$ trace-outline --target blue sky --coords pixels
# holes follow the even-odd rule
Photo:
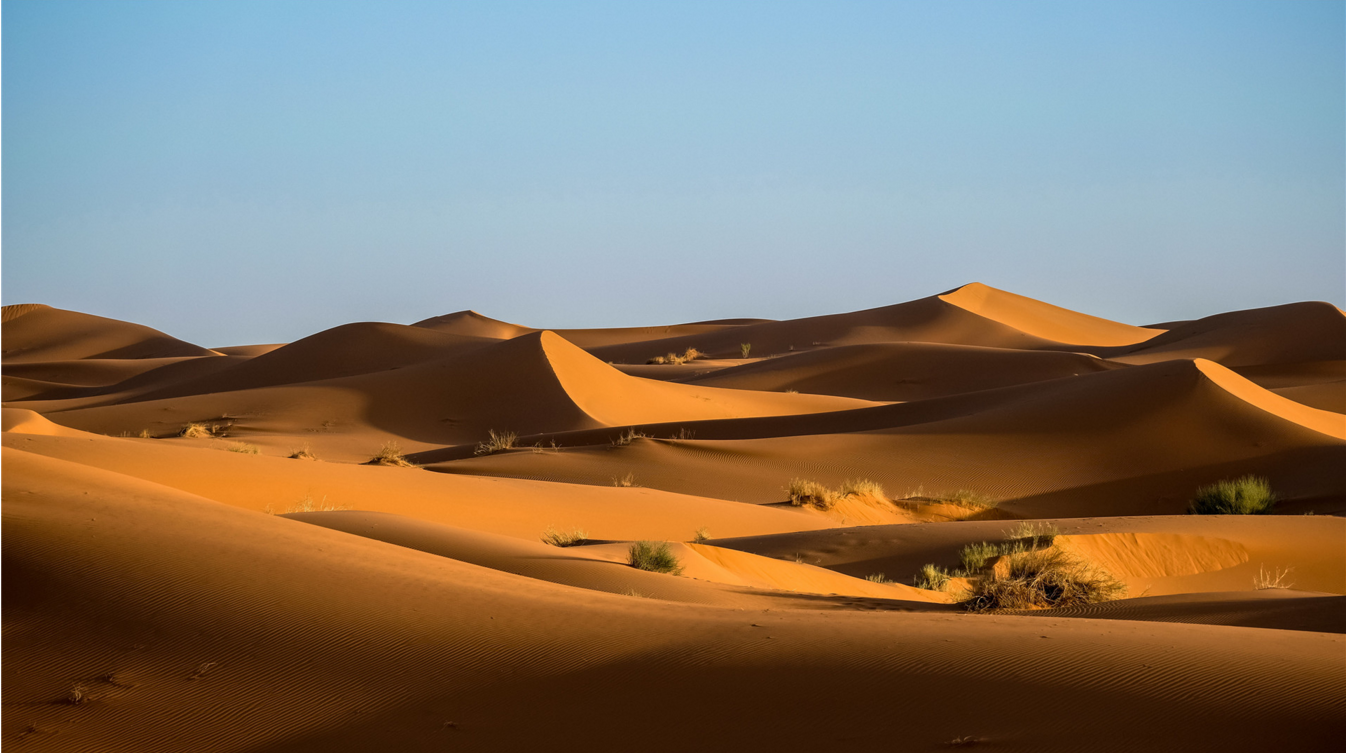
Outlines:
[[[466,308],[536,327],[621,326],[744,316],[788,318],[878,306],[929,295],[975,280],[1101,316],[1140,324],[1314,298],[1346,306],[1346,6],[1341,2],[472,2],[3,2],[3,302],[40,302],[144,323],[204,345],[288,341],[340,323],[362,320],[407,322]]]

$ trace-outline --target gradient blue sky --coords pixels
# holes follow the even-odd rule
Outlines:
[[[975,280],[1098,315],[1139,324],[1313,298],[1346,306],[1346,13],[1342,2],[478,2],[6,2],[3,11],[3,302],[39,302],[140,322],[205,345],[285,341],[352,320],[410,321],[466,308],[533,326],[620,326],[743,316],[786,318],[872,307],[929,295]]]

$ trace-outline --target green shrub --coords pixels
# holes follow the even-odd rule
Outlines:
[[[741,343],[740,346],[741,358],[747,359],[751,351],[752,347],[751,343]]]
[[[1190,514],[1265,514],[1271,511],[1277,500],[1266,479],[1250,475],[1231,480],[1222,480],[1208,486],[1200,487],[1190,504],[1189,509]]]
[[[948,587],[951,577],[947,571],[933,564],[925,564],[913,579],[915,587],[928,590],[944,591]]]
[[[681,574],[683,569],[667,542],[639,541],[633,543],[628,550],[628,563],[635,568],[647,571],[677,575]]]
[[[974,574],[982,570],[990,560],[1000,556],[1001,552],[1000,546],[986,542],[966,545],[960,552],[960,559],[962,566],[962,572],[968,575]]]

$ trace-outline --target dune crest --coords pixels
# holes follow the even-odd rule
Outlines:
[[[979,283],[971,283],[939,295],[939,299],[955,306],[1038,337],[1063,343],[1093,346],[1110,346],[1131,345],[1149,340],[1163,333],[1163,330],[1142,328],[1088,315],[1001,290]]]

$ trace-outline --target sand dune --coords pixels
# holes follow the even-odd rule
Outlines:
[[[1346,475],[1346,330],[1339,308],[1310,302],[1135,328],[973,283],[936,296],[865,311],[789,320],[733,319],[658,326],[546,331],[461,312],[410,324],[346,323],[287,344],[200,348],[148,327],[33,304],[3,308],[3,466],[4,704],[0,744],[32,751],[382,751],[569,749],[877,751],[966,747],[1020,751],[1329,750],[1346,734]],[[974,614],[963,600],[986,571],[959,572],[964,547],[1022,537],[1021,524],[1056,532],[1045,545],[1123,583],[1122,599],[1051,609]],[[1269,515],[1187,515],[1198,486],[1251,474],[1265,477],[1280,500]],[[663,542],[679,574],[642,571],[628,561],[633,541]],[[787,501],[792,479],[813,480],[833,490],[817,507]],[[917,588],[916,576],[926,564],[954,572],[949,588]],[[646,364],[651,357],[694,347],[709,355],[681,365]],[[401,466],[367,463],[388,442],[408,453]],[[543,543],[549,530],[583,538],[567,548]],[[492,431],[516,440],[479,449]]]

